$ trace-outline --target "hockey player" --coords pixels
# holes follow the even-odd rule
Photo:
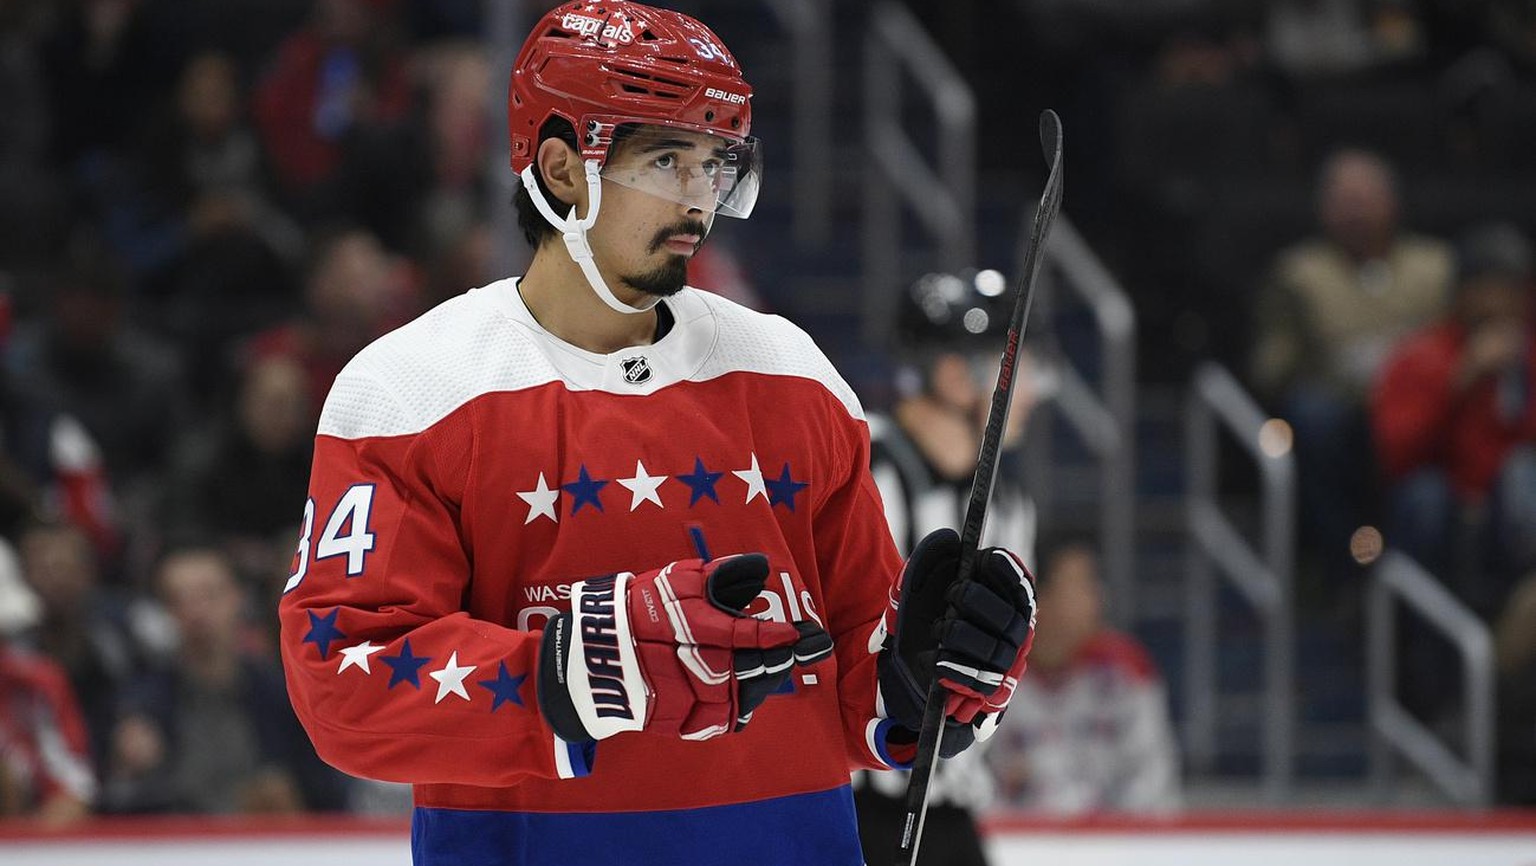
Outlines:
[[[520,218],[537,251],[526,273],[455,297],[366,348],[341,372],[324,406],[296,565],[279,609],[291,699],[323,758],[354,775],[414,783],[413,854],[416,864],[732,864],[738,866],[862,863],[848,781],[850,768],[900,766],[911,759],[931,671],[951,690],[945,746],[964,747],[1009,701],[1031,639],[1032,585],[1016,555],[985,550],[973,581],[955,585],[958,540],[952,531],[929,537],[904,567],[890,537],[868,469],[868,432],[858,401],[811,341],[794,326],[683,286],[688,262],[718,217],[750,215],[761,176],[747,86],[733,57],[709,29],[685,15],[616,0],[565,3],[541,18],[514,64],[509,99],[512,168],[521,175]]]
[[[926,274],[904,292],[897,325],[903,364],[897,378],[899,396],[890,416],[870,416],[872,473],[899,549],[907,553],[931,530],[962,523],[987,412],[986,390],[994,380],[1008,321],[1003,277],[993,270],[974,274]],[[918,865],[986,866],[984,849],[973,815],[993,804],[993,780],[979,746],[938,765],[929,791],[930,803]],[[1014,402],[1003,441],[1003,466],[993,489],[984,543],[1001,545],[1029,557],[1036,528],[1035,507],[1024,491],[1016,465],[1018,444],[1036,398],[1037,378],[1026,365],[1013,390]],[[905,797],[909,773],[873,770],[855,775],[855,799],[864,849],[870,863],[894,860],[905,816]],[[1028,366],[1028,353],[1021,352],[1020,359]]]

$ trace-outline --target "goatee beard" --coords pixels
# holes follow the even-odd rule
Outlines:
[[[665,262],[649,272],[632,276],[623,277],[622,281],[629,287],[647,295],[662,297],[673,296],[685,286],[687,278],[687,257],[680,255],[670,255]]]
[[[658,297],[669,297],[680,291],[686,283],[688,259],[681,255],[668,255],[664,263],[651,271],[639,275],[622,278],[623,282],[630,287],[645,294]],[[657,232],[649,246],[649,252],[657,252],[671,238],[677,235],[695,235],[701,239],[695,247],[701,246],[709,231],[709,225],[701,221],[688,219]]]

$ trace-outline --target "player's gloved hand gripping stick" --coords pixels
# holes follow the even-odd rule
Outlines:
[[[977,728],[967,722],[990,718],[994,722],[1013,694],[1033,632],[1034,599],[1027,572],[1006,551],[977,551],[997,467],[1002,434],[1010,407],[1018,351],[1049,231],[1060,209],[1062,193],[1062,127],[1056,112],[1047,109],[1040,117],[1040,137],[1050,171],[1034,220],[1023,270],[1015,277],[1019,281],[1004,352],[983,436],[965,521],[957,541],[952,531],[940,531],[923,540],[907,564],[901,593],[919,600],[933,592],[911,579],[935,568],[926,561],[958,556],[958,574],[944,590],[950,605],[934,632],[939,647],[927,688],[920,733],[905,802],[905,820],[897,858],[897,866],[911,866],[915,862],[927,806],[928,789],[937,757],[961,750],[944,748],[950,731],[973,737]],[[1022,612],[1016,592],[1027,593],[1029,628],[1005,675],[996,677],[997,663],[1009,650],[1009,639],[1018,635],[1017,622],[1007,615]],[[899,615],[894,637],[899,660],[904,639]],[[882,691],[890,698],[882,670]],[[998,603],[1012,601],[1012,609]]]
[[[621,732],[645,730],[671,734],[687,740],[705,740],[746,726],[754,710],[787,680],[795,664],[811,665],[831,655],[832,638],[815,622],[777,623],[741,613],[763,589],[769,572],[768,559],[757,553],[712,560],[685,560],[638,574],[626,572],[581,581],[572,587],[570,611],[553,618],[545,628],[540,656],[538,693],[541,710],[557,735],[569,742],[597,741]]]
[[[918,544],[903,570],[898,597],[892,599],[885,621],[888,638],[878,668],[887,715],[901,726],[887,736],[891,747],[905,746],[909,756],[923,724],[927,697],[935,671],[946,708],[940,757],[951,758],[989,734],[993,723],[1012,697],[1033,639],[1034,611],[1033,579],[1015,553],[997,547],[981,551],[969,580],[958,580],[962,538],[952,529],[940,529],[929,534]]]

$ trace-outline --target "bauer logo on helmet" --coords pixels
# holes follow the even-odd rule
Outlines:
[[[706,89],[705,93],[706,97],[721,100],[733,104],[744,104],[747,98],[744,94],[732,93],[711,87]]]

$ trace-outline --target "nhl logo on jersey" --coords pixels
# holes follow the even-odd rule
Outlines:
[[[639,384],[649,381],[653,374],[647,360],[643,355],[621,360],[621,366],[624,371],[624,380],[631,384]]]

